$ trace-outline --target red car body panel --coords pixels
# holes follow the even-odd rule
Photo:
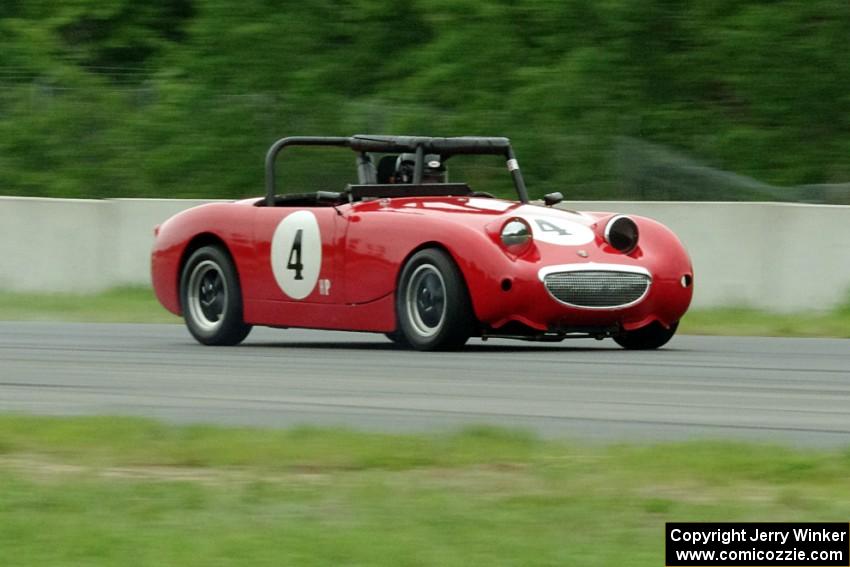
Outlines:
[[[181,314],[179,291],[180,272],[189,252],[201,245],[215,241],[225,246],[235,263],[243,296],[245,322],[258,325],[386,332],[396,331],[395,295],[399,274],[408,257],[423,247],[438,246],[448,251],[464,276],[475,315],[485,332],[495,332],[514,322],[538,331],[578,327],[599,328],[616,326],[629,331],[657,321],[667,327],[678,321],[688,308],[693,294],[691,262],[682,244],[670,230],[651,219],[631,216],[640,229],[639,245],[626,255],[607,244],[603,229],[613,213],[578,213],[502,200],[471,197],[408,197],[378,199],[330,207],[266,207],[260,199],[203,205],[180,213],[159,226],[152,256],[152,282],[159,301],[172,313]],[[606,309],[574,307],[557,301],[546,289],[539,271],[553,266],[590,268],[604,266],[647,271],[651,277],[650,289],[640,301],[627,307]],[[321,239],[321,259],[316,286],[298,300],[286,295],[273,270],[273,238],[283,220],[297,211],[308,211],[315,217]],[[517,257],[501,245],[500,232],[505,223],[516,216],[532,223],[534,242]],[[587,235],[574,243],[548,238],[547,231],[553,229]]]

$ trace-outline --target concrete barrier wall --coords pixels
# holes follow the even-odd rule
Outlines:
[[[110,224],[114,229],[115,248],[117,252],[112,277],[115,285],[137,285],[141,283],[148,284],[150,280],[150,254],[154,236],[153,231],[155,226],[163,222],[180,211],[212,201],[206,200],[144,199],[117,199],[107,201],[112,216]]]
[[[137,199],[94,200],[0,197],[0,229],[3,237],[0,241],[0,289],[8,291],[59,292],[89,293],[124,285],[150,285],[149,263],[154,227],[177,212],[210,201],[196,200]]]
[[[845,303],[850,295],[850,206],[773,203],[635,202],[572,202],[569,206],[580,210],[624,212],[653,218],[668,226],[679,236],[691,255],[695,272],[694,307],[747,306],[777,311],[796,311],[810,309],[829,309]]]
[[[612,202],[572,202],[565,206],[582,210],[624,212],[654,218],[674,229],[692,255],[696,276],[694,307],[748,306],[780,311],[832,308],[848,299],[850,280],[850,206],[759,203]],[[193,200],[76,200],[0,197],[0,259],[0,289],[13,291],[72,292],[95,292],[121,285],[149,285],[149,256],[154,226],[179,211],[207,201]]]
[[[86,200],[62,200],[31,198],[1,198],[0,203],[0,226],[2,230],[0,241],[0,288],[7,290],[24,290],[43,291],[66,290],[80,292],[99,289],[101,285],[99,274],[109,262],[110,251],[107,231],[108,221],[107,208],[102,201]]]

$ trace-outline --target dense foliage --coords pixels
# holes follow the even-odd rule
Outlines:
[[[262,192],[262,159],[267,145],[279,136],[297,134],[347,135],[357,132],[507,135],[514,140],[533,194],[559,189],[576,197],[614,196],[623,190],[614,168],[614,140],[623,135],[669,145],[715,165],[779,185],[850,181],[850,9],[845,0],[411,0],[224,1],[220,0],[72,0],[60,2],[5,0],[0,5],[0,193],[63,196],[243,196]],[[353,171],[351,155],[342,165],[309,160],[295,172],[305,177]]]

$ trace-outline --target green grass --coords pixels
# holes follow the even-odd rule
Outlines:
[[[0,320],[15,321],[68,321],[91,322],[176,323],[182,321],[167,311],[159,304],[150,288],[142,287],[123,287],[96,294],[40,293],[0,293]]]
[[[682,320],[679,332],[688,334],[793,337],[827,337],[850,338],[850,307],[846,306],[832,311],[782,314],[743,308],[696,310],[690,311]]]
[[[584,447],[540,439],[520,432],[479,427],[442,435],[391,435],[315,429],[267,430],[169,426],[145,420],[122,418],[45,418],[2,416],[0,420],[0,563],[4,565],[149,565],[153,566],[266,565],[471,565],[662,566],[664,522],[677,520],[734,521],[845,521],[850,515],[850,451],[820,452],[735,443],[697,442],[651,446]]]
[[[160,306],[149,288],[130,287],[115,289],[96,295],[0,293],[0,320],[30,321],[35,320],[54,321],[162,323],[180,323],[181,319],[169,313]],[[850,305],[830,312],[779,314],[744,308],[726,309],[692,310],[684,318],[680,327],[680,333],[710,335],[775,336],[828,337],[850,338]]]

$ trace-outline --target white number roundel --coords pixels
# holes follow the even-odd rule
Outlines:
[[[289,297],[298,300],[303,299],[310,295],[315,287],[319,276],[322,260],[322,244],[319,226],[315,215],[309,211],[298,211],[289,215],[279,223],[274,233],[271,244],[271,263],[274,276],[281,290]]]
[[[565,246],[578,246],[586,244],[594,240],[595,236],[592,230],[585,225],[557,216],[523,215],[532,227],[534,239],[553,244]]]

